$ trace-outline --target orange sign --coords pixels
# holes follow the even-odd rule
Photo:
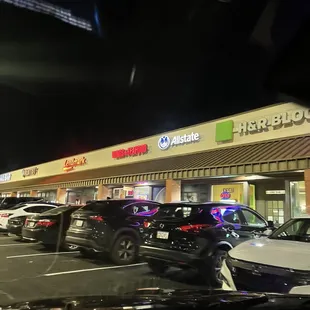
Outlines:
[[[75,167],[80,166],[86,165],[87,161],[86,157],[81,157],[79,158],[75,158],[66,160],[64,164],[63,171],[67,172],[72,171]]]

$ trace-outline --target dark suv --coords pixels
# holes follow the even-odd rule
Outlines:
[[[79,247],[81,254],[86,257],[90,257],[99,252],[108,253],[113,262],[120,265],[133,263],[137,257],[139,245],[141,244],[141,234],[143,230],[145,220],[154,215],[158,210],[160,204],[154,201],[131,199],[116,200],[110,199],[108,200],[100,200],[91,202],[72,214],[71,224],[67,232],[66,240],[67,244],[75,245]]]
[[[225,257],[228,251],[240,243],[251,238],[259,237],[272,223],[268,223],[262,216],[247,206],[237,204],[221,203],[214,203],[210,202],[201,204],[197,203],[176,203],[162,204],[159,210],[152,220],[148,222],[148,228],[144,236],[145,240],[144,244],[140,248],[140,253],[146,260],[151,270],[158,275],[164,273],[168,267],[172,265],[184,268],[195,268],[207,280],[214,285],[221,284],[220,268]]]

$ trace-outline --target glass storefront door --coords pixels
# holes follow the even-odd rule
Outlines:
[[[306,208],[306,204],[305,185],[305,181],[294,181],[290,182],[290,195],[291,213],[291,217],[296,217],[304,215],[307,215]]]
[[[272,221],[273,221],[276,226],[281,225],[284,223],[284,201],[282,200],[267,200],[266,202],[267,216],[267,220]]]
[[[87,201],[96,199],[98,190],[94,187],[89,187],[91,188],[79,188],[68,190],[67,189],[66,203],[71,204],[76,204],[78,205],[83,204],[81,205],[86,204]]]

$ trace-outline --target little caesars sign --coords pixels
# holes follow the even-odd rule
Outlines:
[[[233,128],[235,133],[243,134],[259,132],[267,131],[270,127],[274,129],[280,128],[282,126],[287,126],[298,125],[305,121],[310,121],[310,109],[298,109],[287,112],[284,112],[265,117],[255,120],[243,122],[239,123],[238,125]]]

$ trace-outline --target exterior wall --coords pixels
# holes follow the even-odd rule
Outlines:
[[[310,110],[293,103],[284,103],[286,104],[277,105],[226,118],[173,131],[154,136],[91,152],[77,155],[70,158],[66,158],[39,165],[18,170],[5,174],[5,178],[0,177],[0,183],[7,183],[53,176],[78,171],[82,171],[152,160],[157,159],[200,152],[213,149],[222,148],[273,139],[278,139],[286,137],[309,134]],[[171,146],[164,150],[159,149],[159,139],[165,136],[169,138],[171,142],[175,136],[191,135],[199,140],[175,146]],[[135,157],[130,155],[131,149],[126,156],[122,157],[128,149],[137,146],[143,146],[139,150],[143,153]],[[280,119],[288,123],[284,125],[276,125]],[[259,130],[253,130],[259,126],[265,126],[267,128]],[[301,119],[296,122],[287,121],[292,118]],[[69,160],[69,166],[65,167],[66,160]],[[114,154],[121,157],[117,159],[112,156]],[[75,157],[75,163],[71,163]],[[55,177],[54,182],[58,182]],[[300,111],[295,113],[296,110]]]

